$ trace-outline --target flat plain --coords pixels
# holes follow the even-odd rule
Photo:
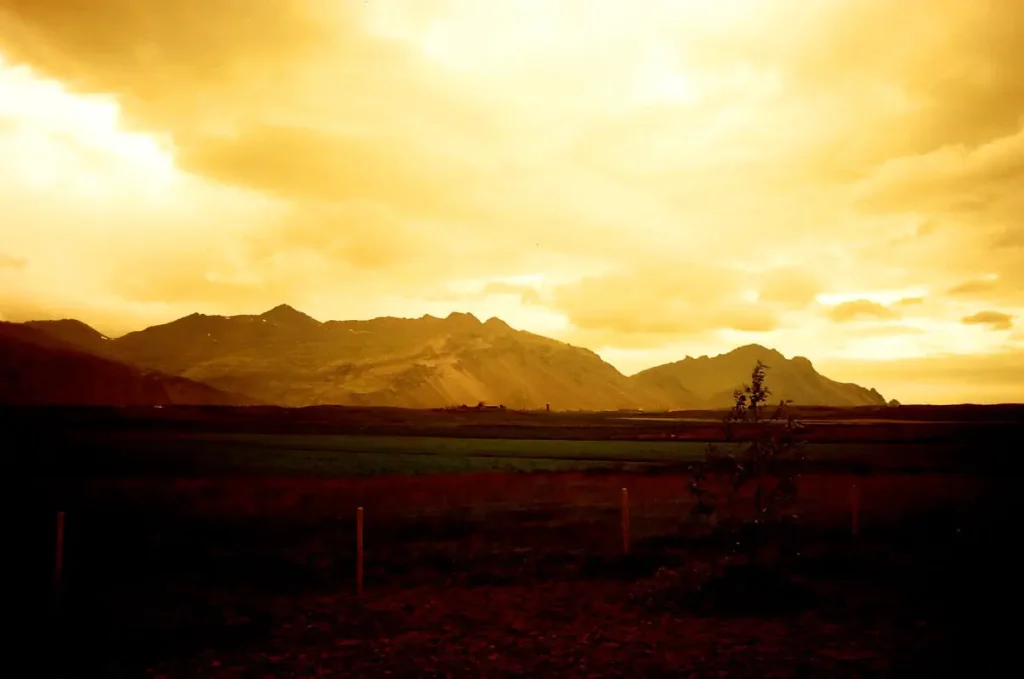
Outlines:
[[[1015,533],[1022,410],[1014,407],[802,410],[807,446],[796,503],[752,532],[717,532],[690,518],[689,465],[723,435],[718,413],[539,413],[327,408],[8,409],[0,413],[8,472],[28,485],[26,556],[39,609],[32,626],[60,642],[53,659],[65,673],[122,676],[704,676],[749,672],[765,676],[932,676],[963,667],[979,671],[994,658],[1001,632],[985,608],[1015,593],[1007,535]],[[62,510],[66,518],[60,613],[52,613],[54,518]],[[365,593],[355,595],[355,507],[365,507]],[[629,492],[631,550],[623,555],[619,505],[623,487]],[[751,564],[749,540],[757,541],[757,563]]]

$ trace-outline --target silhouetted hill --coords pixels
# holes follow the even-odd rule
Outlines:
[[[80,350],[49,333],[50,330],[68,333],[88,343],[89,333],[67,322],[36,326],[0,323],[0,405],[186,405],[243,405],[251,401],[184,378],[147,371]]]
[[[83,322],[75,319],[63,319],[48,321],[31,321],[24,324],[24,325],[41,331],[75,348],[91,353],[107,357],[113,353],[109,338]]]
[[[751,370],[758,360],[769,366],[766,381],[772,392],[771,400],[788,399],[799,405],[841,406],[886,405],[886,401],[877,391],[854,384],[837,382],[819,374],[808,359],[800,356],[788,359],[777,351],[754,344],[744,346],[715,357],[686,358],[680,361],[651,368],[632,376],[646,391],[658,393],[676,408],[691,407],[694,394],[699,399],[700,407],[719,408],[731,405],[734,390],[749,381]]]

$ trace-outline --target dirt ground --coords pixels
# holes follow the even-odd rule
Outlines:
[[[800,500],[790,513],[751,532],[714,536],[689,521],[688,476],[565,473],[346,478],[82,479],[48,484],[39,499],[37,534],[52,539],[51,509],[59,502],[67,511],[63,601],[59,617],[44,615],[32,622],[58,642],[48,661],[59,676],[367,677],[948,676],[984,676],[1003,650],[1008,626],[990,610],[1018,595],[1008,536],[1016,535],[1015,479],[941,473],[806,474],[800,480]],[[365,506],[365,593],[355,596],[355,507]],[[632,553],[622,555],[618,498],[629,487]],[[45,597],[52,550],[40,543],[37,591]],[[859,536],[851,535],[852,486],[859,492]]]

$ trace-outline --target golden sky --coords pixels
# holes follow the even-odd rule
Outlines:
[[[468,312],[594,349],[626,373],[686,356],[718,353],[752,341],[811,358],[822,372],[909,402],[1024,401],[1024,5],[1014,0],[342,0],[271,2],[223,0],[0,0],[0,319],[77,317],[112,335],[193,313],[250,314],[286,302],[322,320]]]

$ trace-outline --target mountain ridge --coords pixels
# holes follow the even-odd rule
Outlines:
[[[715,408],[727,407],[733,402],[733,392],[742,386],[749,377],[751,367],[759,361],[768,366],[767,383],[772,392],[772,400],[788,400],[800,405],[827,405],[840,406],[885,405],[886,401],[875,389],[829,379],[817,372],[808,358],[799,355],[788,359],[779,351],[756,344],[748,344],[714,357],[703,356],[697,359],[688,356],[681,360],[652,367],[634,374],[633,378],[655,390],[664,390],[674,384],[683,384],[703,397],[702,407]]]
[[[435,407],[479,402],[501,403],[514,408],[553,408],[565,410],[672,409],[727,406],[757,359],[770,365],[768,383],[776,395],[803,405],[886,405],[876,390],[832,380],[817,373],[810,360],[800,355],[787,360],[781,352],[752,343],[714,357],[688,357],[626,376],[591,350],[514,328],[495,316],[483,322],[471,313],[452,312],[445,319],[426,314],[418,318],[381,317],[367,320],[332,320],[321,322],[285,304],[259,314],[228,316],[194,314],[110,339],[79,321],[35,321],[27,324],[86,351],[142,368],[189,379],[229,393],[243,394],[262,402],[291,406],[338,404],[413,407]]]
[[[90,334],[64,320],[51,324],[16,324],[0,322],[0,404],[7,405],[251,405],[258,402],[246,397],[228,393],[186,378],[143,369],[90,352],[82,350],[52,333],[75,337],[84,342],[90,342]]]

